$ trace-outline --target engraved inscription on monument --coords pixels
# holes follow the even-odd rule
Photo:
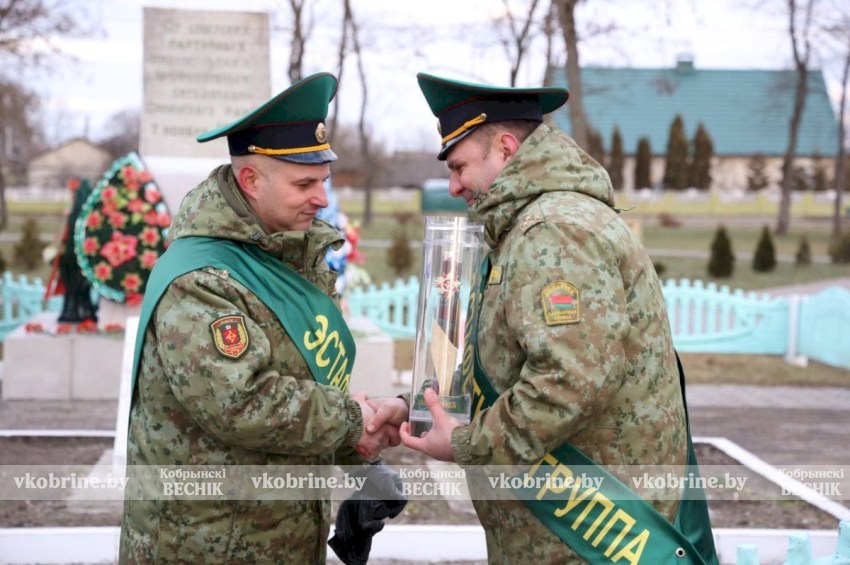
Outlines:
[[[219,158],[227,155],[226,141],[220,140],[199,144],[194,139],[198,133],[236,120],[271,97],[268,13],[252,12],[198,11],[164,9],[145,7],[144,12],[144,104],[141,122],[141,154],[175,157],[206,157]]]

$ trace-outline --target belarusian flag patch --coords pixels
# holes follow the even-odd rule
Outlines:
[[[576,323],[580,321],[580,310],[579,291],[575,286],[565,281],[556,281],[545,286],[541,293],[541,301],[546,322],[549,326]]]

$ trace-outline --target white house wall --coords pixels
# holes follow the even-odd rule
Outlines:
[[[110,166],[112,159],[106,151],[83,139],[75,139],[53,150],[42,154],[32,159],[28,167],[28,183],[30,187],[38,189],[59,189],[66,188],[67,180],[71,177],[88,178],[93,185],[97,183],[100,177]]]

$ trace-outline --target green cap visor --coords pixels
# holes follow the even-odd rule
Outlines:
[[[337,79],[328,73],[320,73],[304,78],[245,116],[227,125],[199,134],[197,142],[206,142],[226,135],[230,155],[262,154],[283,160],[306,164],[317,164],[333,161],[337,159],[328,142],[328,135],[324,122],[327,116],[329,102],[333,99],[337,89]]]
[[[484,123],[518,120],[542,121],[544,115],[558,108],[568,100],[569,93],[566,89],[554,87],[532,88],[508,88],[451,80],[419,72],[417,76],[420,88],[433,113],[438,119],[438,130],[441,136],[441,146],[438,159],[445,160],[449,149],[472,132],[478,126]]]

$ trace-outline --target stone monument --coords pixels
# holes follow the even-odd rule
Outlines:
[[[213,127],[229,123],[241,117],[271,97],[269,16],[264,12],[202,11],[144,7],[144,57],[143,104],[140,127],[140,153],[162,190],[169,208],[176,212],[184,195],[206,177],[213,168],[227,160],[228,151],[225,138],[202,144],[195,142],[196,135]]]

